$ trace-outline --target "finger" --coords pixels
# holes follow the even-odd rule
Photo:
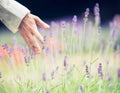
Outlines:
[[[31,47],[35,53],[36,54],[37,54],[41,53],[41,49],[35,37],[36,36],[34,36],[31,34],[29,34],[28,37],[30,44]]]
[[[40,17],[34,16],[34,19],[36,23],[37,24],[42,27],[44,28],[48,28],[51,27],[39,18]]]
[[[25,36],[22,32],[21,34],[22,36],[25,41],[30,48],[32,47],[29,40],[26,35]]]
[[[36,25],[35,24],[34,31],[32,31],[36,38],[43,44],[44,42],[43,36],[38,32]]]
[[[34,36],[33,37],[31,33],[31,35],[29,34],[30,35],[26,34],[21,33],[21,34],[23,37],[23,38],[29,47],[29,48],[33,49],[34,53],[36,54],[40,54],[41,52],[41,50],[38,43],[37,42],[36,38]]]

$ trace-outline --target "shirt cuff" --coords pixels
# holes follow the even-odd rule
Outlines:
[[[19,25],[20,27],[21,22],[25,16],[29,13],[30,13],[30,10],[25,7],[16,1],[12,0],[11,0],[9,4],[7,4],[9,5],[5,7],[7,11],[5,15],[5,18],[2,19],[3,22],[8,28],[9,29],[14,33],[16,33],[19,29]]]

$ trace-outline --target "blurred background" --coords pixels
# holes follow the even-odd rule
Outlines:
[[[96,3],[99,3],[100,7],[100,11],[101,19],[102,24],[103,24],[110,21],[111,20],[112,20],[115,15],[116,14],[120,14],[120,0],[29,0],[31,1],[27,0],[17,0],[17,1],[25,6],[29,9],[30,9],[32,13],[38,16],[45,21],[50,21],[64,18],[68,17],[66,18],[71,18],[72,20],[73,15],[76,15],[81,17],[83,14],[86,8],[90,8],[91,16],[93,12],[93,9]],[[0,21],[0,30],[1,28],[2,27],[6,28],[5,27]]]

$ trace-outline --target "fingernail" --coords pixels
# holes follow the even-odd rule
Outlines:
[[[41,54],[41,50],[39,49],[34,49],[35,54]]]
[[[47,24],[46,23],[46,28],[50,28],[51,27]]]
[[[37,51],[36,54],[41,54],[41,51]]]
[[[41,43],[44,44],[44,38],[42,37]]]

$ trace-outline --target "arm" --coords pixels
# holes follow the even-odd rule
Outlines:
[[[2,22],[3,22],[6,27],[7,27],[14,33],[18,31],[18,28],[22,20],[26,15],[26,14],[30,12],[27,8],[17,2],[18,1],[12,0],[0,0],[0,18]]]
[[[33,50],[36,54],[41,53],[41,50],[38,41],[37,43],[37,39],[42,43],[44,43],[43,37],[41,35],[38,31],[37,29],[37,25],[38,25],[44,28],[49,28],[49,25],[48,25],[44,22],[38,17],[30,13],[30,11],[26,8],[17,2],[13,0],[0,0],[0,17],[2,22],[14,33],[18,31],[19,31],[19,32],[29,47],[33,49]]]

